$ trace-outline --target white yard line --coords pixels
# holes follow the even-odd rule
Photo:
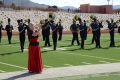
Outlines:
[[[5,72],[7,71],[0,70],[0,72],[4,73]]]
[[[1,64],[14,67],[23,69],[27,69],[27,68],[15,65],[6,63],[0,62],[0,64]]]
[[[72,66],[74,65],[68,64],[63,64],[66,66]]]
[[[111,62],[104,61],[100,61],[98,62],[105,63],[109,63]]]
[[[87,65],[91,65],[93,63],[82,62],[82,63]]]
[[[77,54],[70,52],[72,53],[68,52],[70,53],[66,52],[61,52],[57,51],[55,52],[67,54],[77,55],[78,57],[78,55],[81,56],[89,57],[96,58],[109,60],[116,61],[120,62],[120,60],[108,58],[100,57],[93,56],[87,55]]]
[[[44,65],[45,67],[52,68],[52,66]]]

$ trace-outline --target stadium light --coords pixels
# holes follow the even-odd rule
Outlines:
[[[108,5],[109,5],[109,1],[111,0],[106,0],[108,1]]]
[[[113,0],[112,1],[112,6],[113,4]]]

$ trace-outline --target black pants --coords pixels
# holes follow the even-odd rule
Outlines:
[[[113,30],[111,31],[110,32],[110,47],[114,47],[115,46],[114,37],[114,30]]]
[[[93,32],[92,30],[93,37],[92,38],[92,42],[91,43],[93,44],[95,40],[94,30]]]
[[[100,33],[99,28],[96,32],[96,36],[97,38],[96,43],[97,41],[96,47],[100,47],[98,48],[102,47],[100,45]]]
[[[9,44],[11,44],[12,32],[7,32],[8,40]]]
[[[58,40],[62,40],[62,29],[59,29],[59,36]]]
[[[81,48],[84,48],[84,46],[85,34],[84,30],[82,31],[80,31],[81,43]]]
[[[77,40],[77,44],[80,45],[80,43],[78,37],[78,33],[76,32],[71,33],[73,34],[73,37],[71,45],[74,45],[74,40]]]
[[[0,44],[1,42],[1,36],[0,38]]]
[[[25,35],[20,35],[19,37],[21,49],[22,52],[24,48],[25,39]]]
[[[43,29],[42,32],[43,41],[45,41],[45,31]]]
[[[49,35],[45,35],[45,46],[48,46],[46,45],[50,46]]]
[[[56,50],[57,42],[57,35],[52,35],[53,42],[54,48],[54,50]]]
[[[1,31],[0,34],[0,42],[1,44],[2,33]]]
[[[87,29],[85,29],[84,32],[84,37],[86,41],[87,39]]]
[[[96,31],[93,31],[94,40],[96,44],[96,48],[97,46],[97,36]]]

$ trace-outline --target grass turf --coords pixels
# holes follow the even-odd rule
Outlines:
[[[96,64],[113,63],[120,62],[120,56],[119,52],[120,48],[120,38],[119,34],[115,34],[115,43],[116,47],[114,48],[109,48],[110,41],[109,40],[109,34],[102,34],[101,37],[101,44],[102,48],[100,49],[95,49],[95,44],[89,44],[91,43],[92,35],[88,35],[88,37],[86,41],[85,42],[85,48],[84,50],[80,49],[80,46],[78,46],[76,41],[75,41],[73,46],[70,46],[72,37],[72,35],[63,35],[63,37],[62,41],[58,41],[57,47],[57,51],[52,51],[53,47],[54,46],[48,47],[44,47],[44,41],[42,41],[42,37],[39,38],[40,42],[40,44],[42,52],[42,56],[43,64],[44,68],[55,67],[59,67],[70,66],[70,65],[74,66],[78,66],[92,64]],[[3,36],[2,41],[2,43],[0,43],[0,70],[2,70],[7,72],[18,71],[23,70],[27,68],[28,52],[26,51],[22,53],[20,51],[19,37],[17,36],[13,36],[12,39],[12,44],[8,44],[7,37],[5,36]],[[25,48],[27,51],[28,45],[28,41],[26,36]],[[51,39],[50,42],[52,45],[52,38],[49,39]],[[79,39],[80,41],[80,38]]]

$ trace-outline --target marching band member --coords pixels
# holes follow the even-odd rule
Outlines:
[[[0,44],[1,42],[2,34],[2,30],[4,30],[4,29],[2,25],[2,23],[4,22],[0,21]]]
[[[87,37],[87,27],[85,19],[84,22],[84,35],[86,37],[84,37],[86,41]]]
[[[103,28],[102,22],[99,22],[97,19],[98,29],[96,31],[97,42],[97,46],[95,47],[99,48],[103,48],[100,46],[100,41],[101,31],[100,33],[101,29],[99,28]]]
[[[44,29],[46,33],[45,34],[45,45],[43,46],[48,46],[46,45],[51,46],[53,45],[50,45],[50,39],[49,41],[50,31],[50,24],[47,18],[45,21],[45,23],[42,27],[42,29]]]
[[[62,36],[63,26],[61,24],[61,19],[59,19],[58,26],[59,36],[58,40],[61,41],[62,40]]]
[[[77,44],[80,45],[79,38],[78,40],[78,35],[79,27],[78,29],[79,25],[78,27],[75,20],[73,20],[73,23],[70,27],[71,33],[72,31],[73,38],[71,44],[72,45],[74,45],[74,40],[76,39],[77,40]]]
[[[13,27],[10,23],[11,19],[10,21],[10,18],[8,18],[8,25],[6,25],[5,30],[7,31],[8,41],[10,45],[11,43],[12,33]]]
[[[93,23],[91,23],[91,26],[93,34],[96,44],[96,49],[98,47],[97,38],[97,34],[96,33],[99,27],[98,28],[97,20],[95,18]]]
[[[58,25],[55,24],[53,20],[51,27],[52,31],[52,35],[53,43],[54,47],[53,50],[56,50],[57,42],[57,35]]]
[[[115,25],[113,19],[111,19],[111,24],[110,21],[107,20],[106,22],[108,23],[108,26],[110,34],[110,46],[108,47],[115,47],[114,36],[114,27]]]
[[[21,19],[22,20],[17,20],[19,27],[18,26],[19,36],[20,44],[21,48],[21,52],[25,51],[24,50],[25,37],[25,32],[26,28],[24,24],[23,25],[23,20]]]
[[[85,32],[85,27],[84,23],[80,20],[79,21],[80,25],[79,26],[80,33],[81,41],[81,49],[84,49],[84,41],[86,36],[84,35],[86,35]]]
[[[44,20],[40,20],[42,31],[42,32],[43,41],[45,41],[45,33],[46,35],[45,29],[42,28],[44,24]]]

